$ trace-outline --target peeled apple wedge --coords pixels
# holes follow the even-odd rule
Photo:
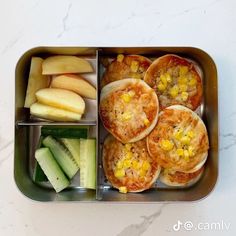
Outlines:
[[[96,99],[96,89],[88,82],[80,76],[76,75],[60,75],[55,77],[54,77],[51,83],[51,87],[65,89],[73,91],[84,97],[92,99]]]
[[[46,119],[54,121],[79,121],[81,118],[81,114],[76,113],[61,109],[60,109],[42,104],[38,103],[34,103],[34,104],[30,106],[30,114],[36,116],[40,118]]]
[[[82,114],[84,113],[85,107],[85,103],[83,99],[77,94],[71,91],[66,90],[62,89],[50,88],[46,88],[40,90],[36,92],[36,97],[39,103],[40,103],[57,108],[77,113]]]
[[[42,75],[42,65],[43,59],[39,57],[32,57],[31,62],[29,76],[27,89],[24,107],[27,108],[29,108],[32,104],[36,102],[36,98],[35,93],[40,89],[48,87],[50,82],[50,78],[48,76],[44,75]]]
[[[42,74],[45,75],[65,74],[66,73],[82,73],[93,72],[93,69],[89,62],[87,60],[74,56],[52,56],[47,58],[43,61],[42,68]]]

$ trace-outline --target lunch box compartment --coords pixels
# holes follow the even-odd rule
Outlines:
[[[20,58],[16,67],[15,96],[15,148],[14,171],[15,182],[22,193],[26,196],[34,200],[41,201],[82,201],[97,202],[101,201],[110,202],[159,202],[192,201],[201,199],[207,196],[213,189],[216,183],[218,172],[218,108],[217,73],[215,64],[211,57],[205,52],[200,49],[191,47],[124,47],[120,48],[114,47],[93,48],[71,47],[38,47],[28,51]],[[178,55],[192,60],[198,63],[202,70],[203,74],[203,101],[199,109],[199,113],[207,127],[209,137],[210,147],[208,157],[203,175],[199,181],[191,187],[183,188],[177,188],[165,186],[158,180],[151,189],[140,193],[132,193],[124,194],[120,193],[109,184],[104,175],[102,164],[102,147],[104,139],[108,133],[104,128],[98,114],[100,87],[100,83],[104,69],[101,62],[103,57],[114,58],[120,53],[143,55],[153,59],[169,53]],[[86,104],[89,111],[80,122],[49,122],[45,120],[32,118],[29,113],[29,109],[23,108],[24,103],[31,58],[33,56],[39,56],[44,58],[51,55],[76,55],[88,59],[94,65],[95,73],[84,76],[88,79],[97,87],[97,100],[93,103]],[[57,194],[49,183],[35,184],[32,179],[35,160],[34,154],[39,141],[41,127],[45,125],[55,125],[63,127],[69,125],[76,127],[87,124],[90,128],[90,137],[96,137],[97,149],[97,185],[96,190],[84,189],[79,186],[79,173],[75,176],[70,187]]]

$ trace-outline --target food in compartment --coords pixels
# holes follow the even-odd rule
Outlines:
[[[197,64],[189,60],[176,55],[168,54],[163,56],[156,59],[147,70],[147,71],[144,77],[144,81],[155,90],[158,96],[161,110],[169,106],[178,104],[183,105],[193,110],[197,109],[197,107],[201,104],[202,98],[202,74],[200,69]]]
[[[56,192],[59,192],[68,187],[70,183],[69,182],[65,175],[56,161],[53,157],[51,152],[50,152],[49,148],[41,148],[36,150],[35,157],[42,169],[52,185]]]
[[[96,99],[96,88],[92,85],[84,78],[76,73],[89,73],[94,71],[88,60],[74,56],[67,56],[57,55],[59,56],[54,56],[44,59],[37,57],[32,57],[31,62],[27,91],[26,94],[24,108],[30,108],[30,114],[40,118],[55,121],[79,121],[87,110],[89,112],[89,106],[86,110],[84,98],[89,99]],[[86,104],[88,105],[91,103],[87,100]],[[71,73],[69,74],[63,74],[65,73]]]
[[[144,81],[135,79],[124,79],[110,83],[103,88],[101,92],[100,103],[100,108],[99,110],[101,119],[105,128],[115,137],[119,140],[124,143],[134,142],[139,140],[143,138],[148,135],[155,126],[157,121],[158,113],[159,109],[159,105],[157,96],[154,90],[147,85]]]
[[[140,192],[149,189],[157,179],[161,169],[158,163],[156,158],[149,155],[146,145],[146,140],[144,139],[136,142],[124,144],[117,140],[112,135],[108,135],[104,141],[102,157],[103,163],[103,168],[106,176],[110,183],[122,193],[131,192]]]
[[[195,171],[196,172],[187,173],[176,171],[170,170],[172,169],[163,169],[160,174],[160,181],[163,183],[168,186],[179,187],[187,187],[192,185],[196,183],[201,177],[204,171],[204,166],[202,166],[199,170]]]
[[[157,125],[156,126],[147,138],[147,147],[149,152],[151,156],[156,158],[159,164],[164,168],[170,169],[176,171],[190,173],[198,171],[204,164],[207,158],[209,146],[209,143],[207,131],[205,125],[199,116],[191,110],[183,106],[179,105],[174,105],[169,107],[168,107],[161,112],[159,116]]]
[[[51,84],[51,87],[54,88],[66,89],[74,92],[82,96],[83,97],[91,99],[96,99],[96,90],[90,83],[85,80],[82,76],[78,75],[64,74],[66,75],[61,75],[53,77]]]
[[[42,74],[45,75],[65,74],[68,73],[86,73],[93,72],[93,68],[91,64],[90,64],[88,60],[76,56],[64,55],[55,55],[57,56],[52,56],[45,59],[42,64]]]
[[[94,189],[96,188],[96,139],[92,138],[88,138],[88,127],[56,127],[44,126],[41,131],[41,136],[38,147],[35,153],[36,161],[34,169],[33,178],[34,182],[38,183],[42,182],[49,181],[57,192],[61,191],[70,185],[70,180],[77,174],[80,168],[80,187]]]
[[[96,188],[96,140],[94,139],[80,139],[80,186],[85,188],[94,189]]]
[[[107,67],[102,79],[101,84],[102,87],[108,84],[108,83],[127,78],[143,79],[146,71],[151,64],[151,60],[143,56],[139,55],[127,55],[119,54],[116,59],[113,60]]]
[[[32,57],[31,62],[29,76],[28,80],[28,84],[26,94],[24,106],[25,108],[29,108],[31,105],[37,101],[35,94],[39,89],[45,88],[49,86],[50,82],[50,77],[46,75],[42,75],[42,65],[43,59],[39,57]]]

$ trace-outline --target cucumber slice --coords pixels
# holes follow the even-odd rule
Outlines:
[[[71,153],[73,157],[78,165],[79,167],[80,163],[80,140],[78,139],[73,139],[61,138],[60,140],[66,147]]]
[[[88,134],[88,126],[74,127],[69,127],[47,126],[43,126],[41,130],[41,135],[44,136],[48,136],[50,135],[56,138],[87,138]]]
[[[95,189],[96,187],[96,167],[95,169],[96,161],[96,140],[94,139],[81,139],[80,142],[80,186],[86,188]]]
[[[36,161],[34,169],[33,177],[33,181],[36,182],[44,182],[48,181],[48,179],[46,175],[45,174],[37,161]]]
[[[70,183],[60,168],[56,161],[53,157],[49,149],[47,148],[41,148],[35,151],[35,157],[37,160],[42,169],[48,178],[53,187],[57,193],[68,187]]]
[[[79,167],[71,154],[66,147],[59,142],[57,140],[50,136],[48,136],[44,139],[43,140],[43,144],[44,146],[49,148],[53,155],[56,160],[60,166],[67,176],[71,179],[77,172],[79,168]]]

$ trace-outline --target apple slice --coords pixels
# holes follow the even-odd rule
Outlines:
[[[93,72],[93,69],[89,62],[87,60],[74,56],[52,56],[47,58],[43,61],[42,68],[42,74],[45,75],[65,74],[66,73],[84,73]]]
[[[83,99],[77,94],[71,91],[66,90],[62,89],[50,88],[46,88],[40,90],[36,92],[36,95],[38,102],[46,105],[69,111],[81,114],[83,114],[85,109],[85,103]]]
[[[32,57],[31,62],[29,76],[27,89],[26,94],[24,107],[29,108],[32,104],[36,102],[36,98],[35,93],[40,89],[45,88],[49,86],[50,80],[49,76],[43,75],[42,74],[42,65],[43,59],[39,57]]]
[[[81,114],[76,113],[61,109],[60,109],[42,104],[38,103],[34,103],[34,104],[30,106],[30,114],[40,118],[46,119],[54,121],[79,121],[81,118]]]
[[[77,93],[83,97],[89,98],[92,99],[96,99],[96,89],[88,82],[85,79],[78,75],[61,75],[54,77],[51,83],[51,87],[56,88],[58,88],[70,90]]]

